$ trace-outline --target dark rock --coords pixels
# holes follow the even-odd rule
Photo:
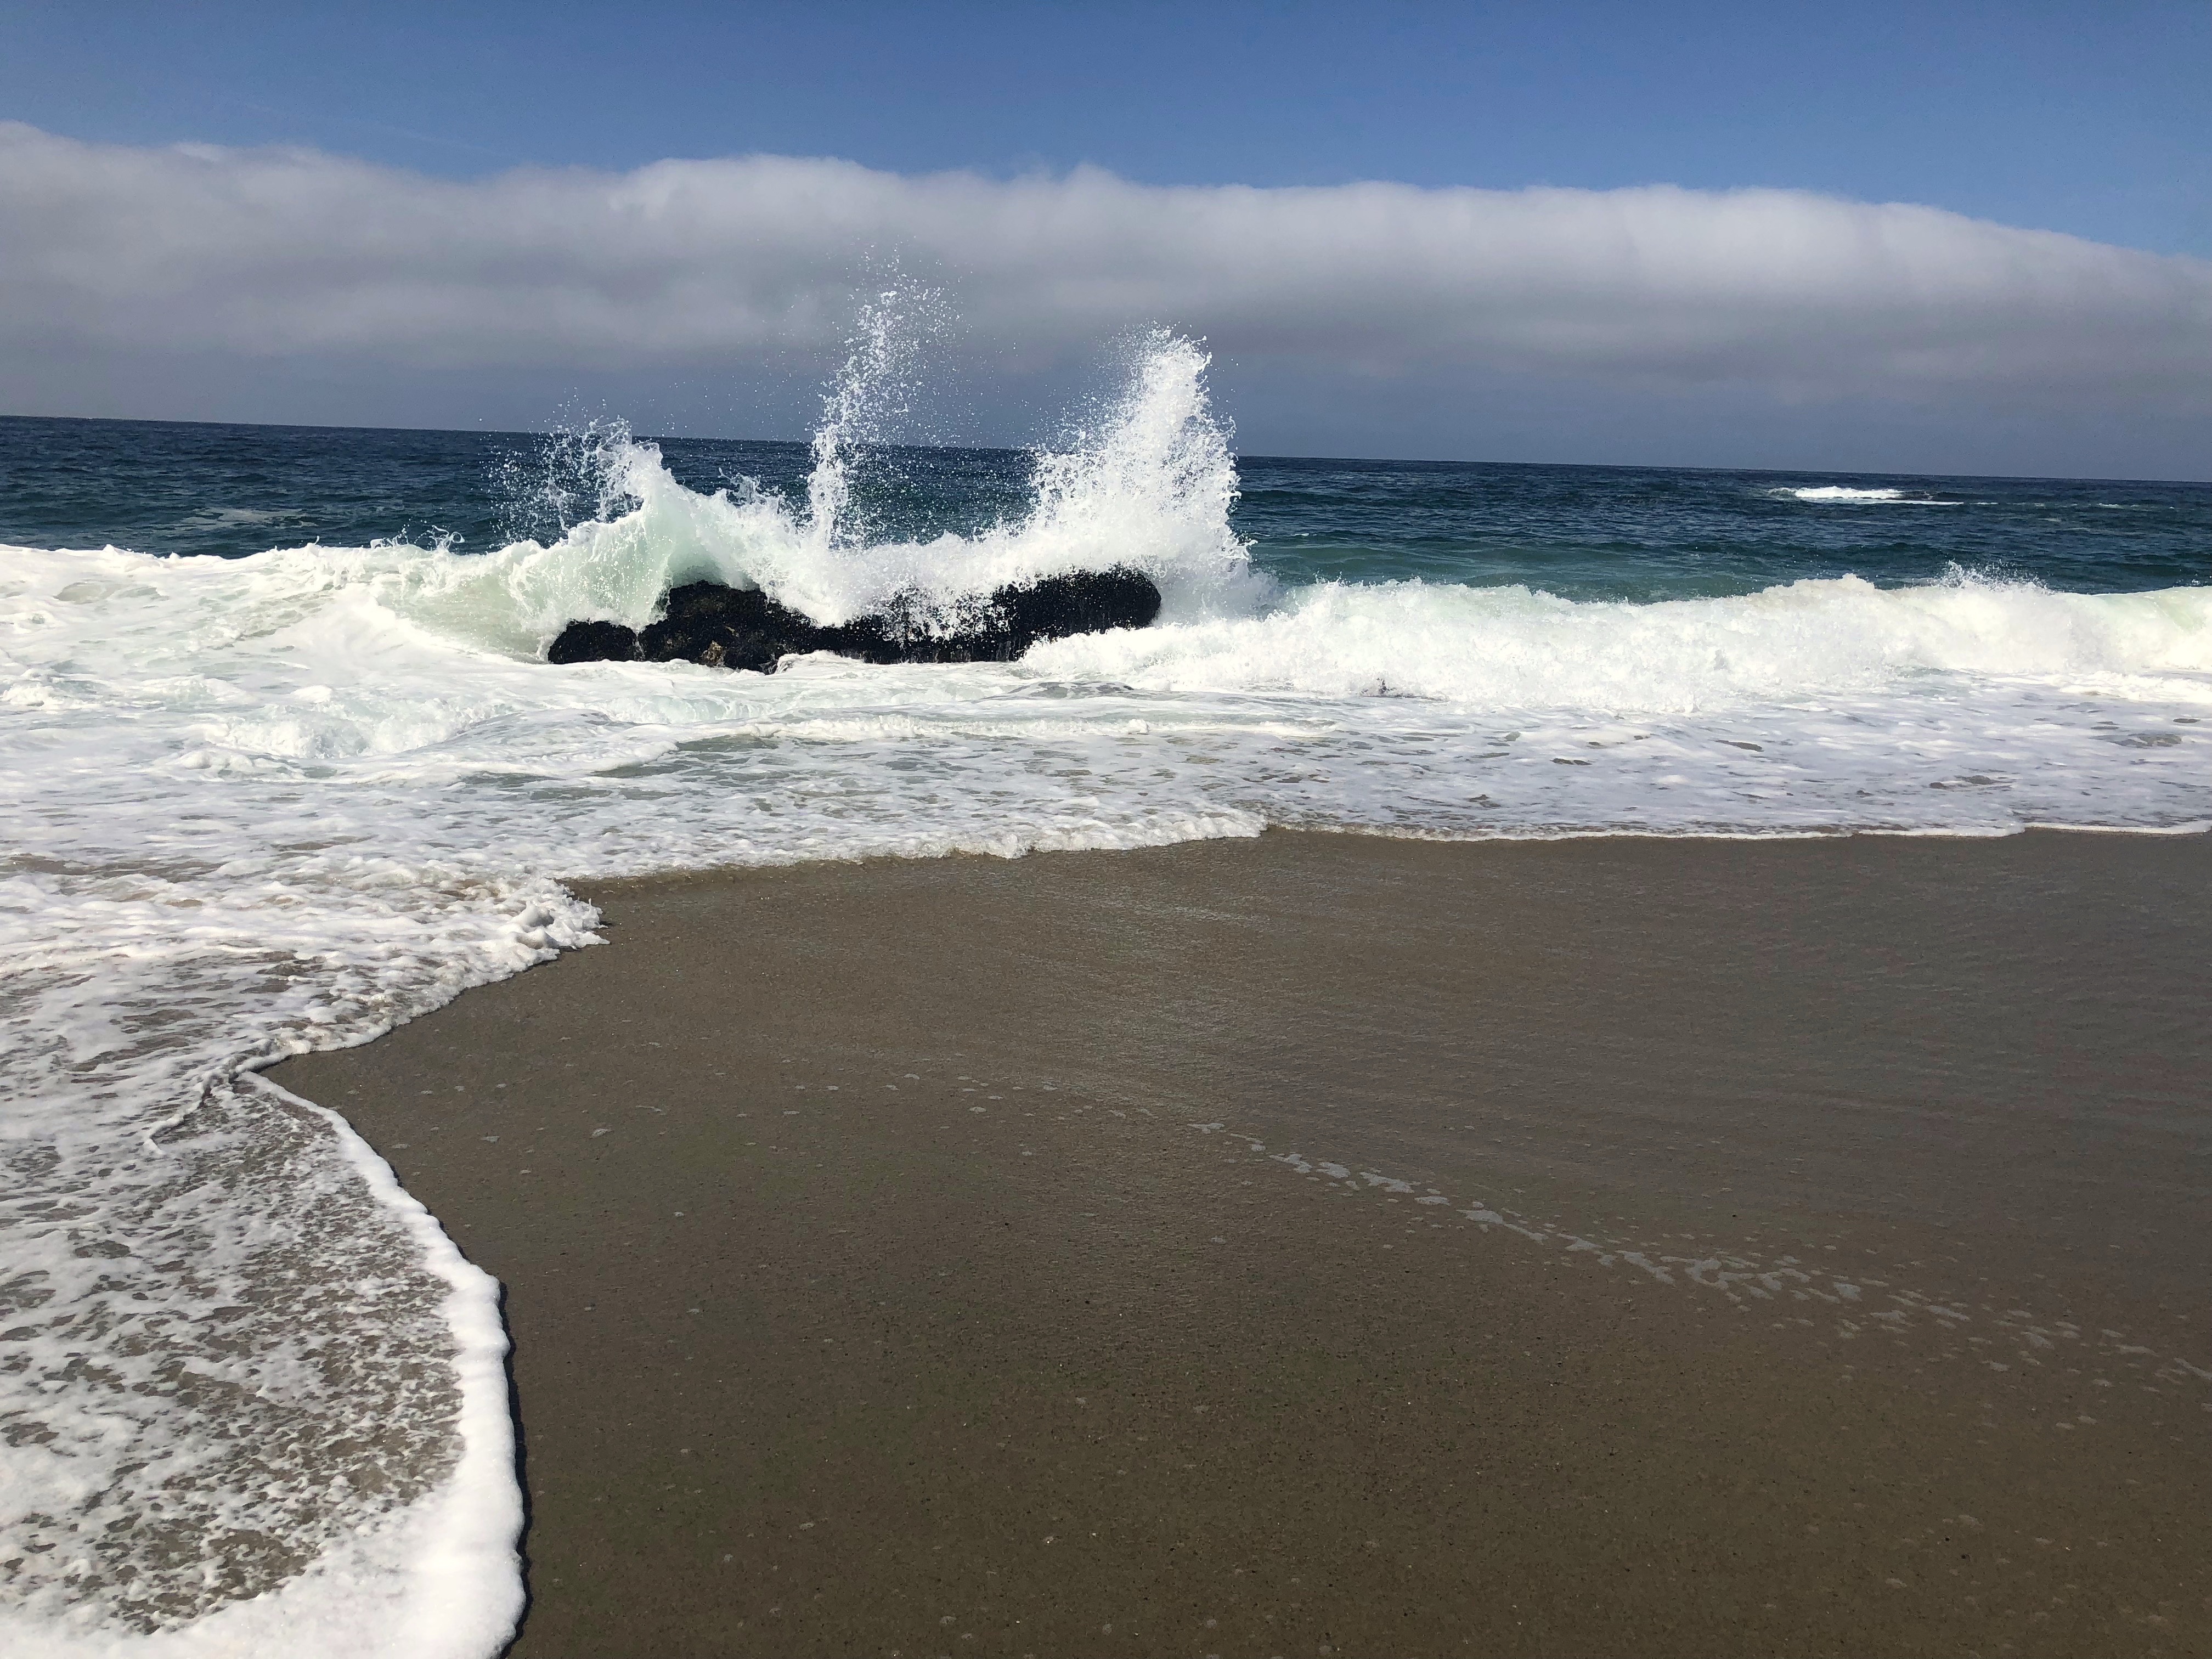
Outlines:
[[[1112,628],[1147,626],[1157,618],[1163,601],[1158,587],[1140,572],[1120,568],[1103,572],[1081,572],[1001,586],[960,627],[933,626],[927,609],[920,604],[825,628],[762,592],[700,581],[669,591],[659,618],[638,633],[610,622],[570,623],[548,653],[556,663],[613,659],[686,660],[723,667],[771,672],[784,655],[825,651],[873,663],[1012,661],[1041,641]]]
[[[547,660],[556,665],[591,661],[635,659],[641,653],[637,632],[623,625],[608,621],[579,621],[568,623],[548,649]]]
[[[1118,628],[1139,628],[1151,625],[1158,617],[1164,601],[1157,586],[1140,572],[1121,568],[1103,572],[1079,572],[998,589],[993,604],[1006,617],[1009,635],[1020,641],[1022,652],[1036,641]]]
[[[1124,568],[1101,572],[1078,572],[995,589],[976,625],[943,635],[919,631],[895,643],[898,660],[950,662],[1013,660],[1042,641],[1116,628],[1147,627],[1158,617],[1163,600],[1157,586],[1142,573]]]
[[[702,580],[672,590],[666,595],[662,618],[648,625],[640,635],[641,654],[648,661],[689,660],[731,668],[771,672],[783,654],[823,648],[813,641],[823,631],[808,618],[757,589],[738,589]]]

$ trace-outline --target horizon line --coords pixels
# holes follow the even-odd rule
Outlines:
[[[2212,487],[2212,478],[2165,478],[2108,474],[2057,474],[2034,472],[1919,472],[1898,469],[1661,464],[1646,462],[1490,460],[1464,458],[1326,454],[1231,450],[1237,462],[1283,461],[1472,468],[1517,467],[1566,470],[1963,480],[2141,484],[2186,488]],[[494,438],[547,438],[580,430],[574,427],[525,428],[456,427],[0,413],[0,421],[117,425],[195,426],[270,431],[387,433]],[[742,444],[807,447],[811,439],[712,436],[633,432],[632,438],[648,443]],[[978,443],[888,443],[871,447],[888,450],[942,451],[969,453],[1035,454],[1036,447]]]

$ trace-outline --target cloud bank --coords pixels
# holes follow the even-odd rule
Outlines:
[[[597,378],[702,373],[832,351],[850,326],[857,296],[890,262],[945,290],[969,357],[1048,364],[1145,324],[1185,328],[1296,404],[1340,386],[1374,406],[1395,386],[1434,416],[1455,386],[1604,389],[1656,409],[1671,398],[1779,409],[1873,404],[2020,422],[2024,411],[2202,429],[2212,417],[2212,264],[1994,224],[1923,206],[1859,204],[1798,192],[1428,189],[1378,183],[1322,188],[1148,187],[1089,169],[1055,178],[902,177],[837,161],[766,156],[660,162],[627,173],[530,170],[456,183],[306,150],[103,147],[0,124],[0,397],[22,413],[69,406],[70,385],[127,388],[137,364],[156,383],[161,362],[222,362],[228,385],[418,374]]]

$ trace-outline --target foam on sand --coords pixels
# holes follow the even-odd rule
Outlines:
[[[183,1626],[123,1635],[94,1617],[98,1604],[76,1596],[86,1587],[65,1569],[58,1582],[70,1595],[43,1619],[0,1612],[0,1635],[21,1659],[248,1659],[310,1653],[341,1659],[400,1653],[424,1659],[470,1659],[499,1650],[523,1605],[516,1550],[523,1519],[504,1363],[508,1348],[495,1280],[465,1261],[422,1205],[401,1188],[389,1166],[337,1115],[255,1077],[240,1085],[322,1126],[360,1183],[418,1250],[422,1268],[446,1287],[441,1312],[453,1343],[447,1363],[459,1395],[450,1424],[450,1462],[417,1499],[360,1522],[351,1536],[340,1536],[305,1571],[248,1599],[234,1600]],[[36,1472],[17,1469],[28,1492],[51,1484]]]

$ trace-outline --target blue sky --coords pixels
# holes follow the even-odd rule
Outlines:
[[[969,167],[1000,173],[1091,162],[1151,184],[1328,184],[1378,178],[1425,185],[1784,186],[1876,201],[1902,200],[2157,251],[2212,254],[2212,4],[1943,4],[983,5],[142,4],[5,4],[0,111],[57,133],[124,142],[302,143],[425,171],[465,176],[528,162],[625,168],[666,157],[763,152],[844,157],[896,172]]]
[[[734,6],[60,4],[0,0],[0,411],[416,425],[536,426],[582,411],[629,415],[647,429],[779,436],[803,434],[855,316],[890,264],[942,289],[957,323],[935,351],[942,438],[1021,442],[1079,401],[1129,331],[1159,324],[1205,337],[1246,447],[1283,453],[2207,477],[2212,456],[2212,4]],[[743,157],[836,158],[856,167],[731,161]]]

